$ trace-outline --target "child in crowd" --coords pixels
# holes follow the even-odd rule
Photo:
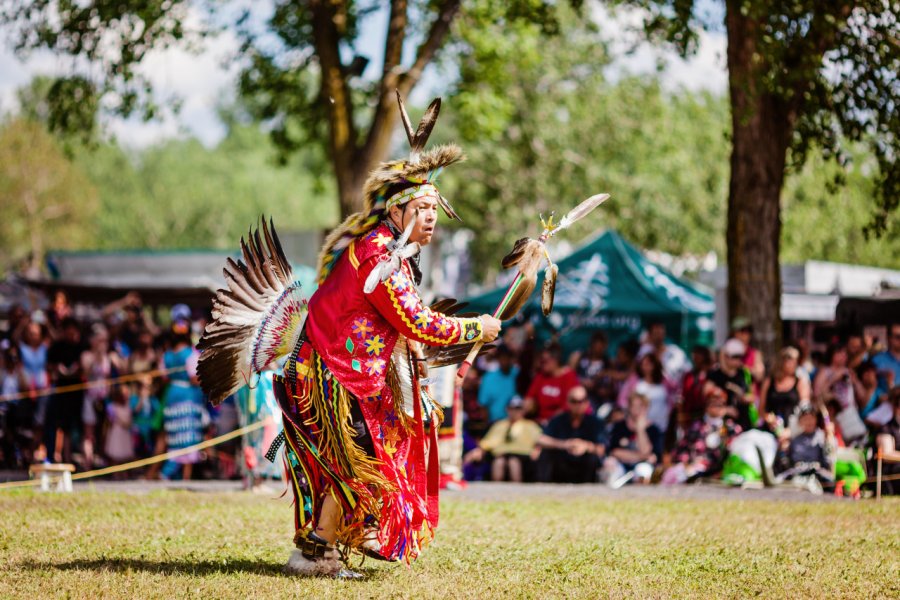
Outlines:
[[[726,457],[728,444],[732,438],[743,431],[734,419],[726,414],[727,400],[724,392],[716,388],[714,392],[708,396],[706,409],[703,418],[692,423],[674,451],[674,464],[663,474],[662,483],[667,484],[683,483],[702,477],[714,476],[721,471]]]
[[[661,443],[662,439],[658,429],[648,420],[649,398],[635,392],[629,397],[626,418],[613,425],[610,435],[608,455],[604,461],[602,469],[602,477],[607,484],[614,488],[620,487],[632,479],[638,482],[648,483],[662,453]]]
[[[829,423],[828,431],[819,425],[819,415],[814,407],[806,407],[801,410],[798,420],[800,431],[789,443],[786,454],[788,468],[776,477],[777,481],[791,480],[801,485],[805,484],[813,491],[821,492],[823,483],[829,486],[834,484],[834,461],[835,443],[833,426]]]
[[[132,425],[132,412],[129,400],[129,391],[127,385],[117,385],[113,391],[112,400],[106,407],[109,426],[105,444],[105,453],[111,464],[120,464],[134,459],[134,449],[131,429]]]
[[[130,405],[132,412],[132,430],[136,454],[141,457],[148,457],[153,453],[156,443],[157,436],[162,427],[162,408],[159,400],[155,394],[152,378],[148,376],[138,380],[130,399]]]

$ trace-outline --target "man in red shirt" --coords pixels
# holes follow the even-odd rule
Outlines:
[[[566,409],[566,399],[570,390],[579,385],[576,373],[568,367],[563,365],[561,351],[558,346],[549,346],[542,350],[538,360],[539,369],[528,390],[525,400],[526,408],[529,415],[535,415],[535,419],[543,426],[554,416]]]

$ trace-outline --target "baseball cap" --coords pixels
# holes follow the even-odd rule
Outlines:
[[[512,408],[516,409],[524,407],[524,400],[518,395],[514,395],[508,403],[507,408]]]
[[[723,347],[723,353],[727,356],[744,356],[746,353],[746,347],[744,343],[735,338],[730,338],[725,343]]]
[[[180,303],[175,305],[171,309],[171,321],[191,321],[191,310],[186,304]]]
[[[731,322],[731,331],[740,331],[752,327],[750,319],[744,316],[736,316]]]

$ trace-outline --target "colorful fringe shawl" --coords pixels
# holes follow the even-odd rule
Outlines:
[[[326,493],[331,493],[343,510],[343,521],[338,530],[338,540],[346,555],[358,549],[366,539],[376,536],[385,557],[411,562],[432,538],[438,519],[438,471],[436,438],[437,424],[432,424],[426,437],[420,400],[416,399],[414,416],[410,418],[402,409],[402,397],[395,371],[392,366],[386,385],[378,395],[360,400],[351,395],[331,374],[320,357],[308,344],[304,344],[296,360],[296,383],[276,377],[275,392],[282,410],[286,442],[285,467],[294,496],[295,522],[298,538],[310,530]],[[375,457],[369,456],[353,437],[356,433],[351,424],[351,407],[358,402],[375,450]],[[426,444],[430,447],[426,466]]]

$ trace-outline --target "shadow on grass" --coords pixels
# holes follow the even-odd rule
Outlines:
[[[218,574],[250,574],[254,575],[296,577],[284,573],[284,563],[243,559],[223,561],[177,559],[155,560],[111,557],[113,558],[83,559],[60,562],[27,561],[20,564],[20,568],[27,570],[45,571],[50,570],[76,571],[125,572],[137,571],[167,575],[180,575],[203,576]],[[368,580],[377,573],[377,569],[350,567],[355,571],[360,573]]]

